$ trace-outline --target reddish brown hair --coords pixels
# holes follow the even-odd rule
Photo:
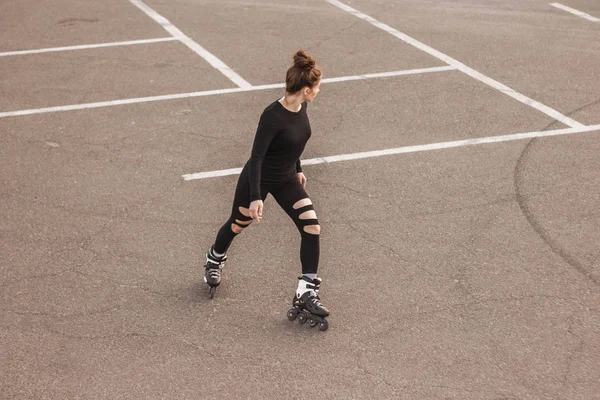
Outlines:
[[[286,72],[286,92],[291,93],[296,93],[304,87],[308,87],[311,88],[317,84],[321,78],[321,71],[316,66],[316,60],[308,55],[304,50],[300,49],[293,56],[293,63]]]

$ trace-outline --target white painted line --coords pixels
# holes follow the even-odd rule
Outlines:
[[[483,74],[478,72],[462,63],[439,51],[369,16],[351,7],[336,0],[324,0],[331,4],[387,32],[409,44],[452,66],[475,79],[484,83],[525,104],[530,106],[560,122],[571,127],[583,127],[584,125],[543,104],[538,102]]]
[[[56,52],[77,50],[98,48],[107,47],[123,46],[143,44],[173,41],[178,40],[173,37],[167,37],[165,38],[161,38],[141,40],[127,41],[106,43],[82,45],[78,45],[61,47],[26,50],[19,51],[1,52],[0,57],[5,56],[23,55],[44,53],[51,52]]]
[[[332,83],[353,81],[357,81],[365,79],[386,78],[397,76],[425,74],[433,72],[453,71],[457,69],[449,65],[441,67],[421,68],[413,69],[409,69],[402,71],[380,72],[372,74],[353,75],[347,76],[342,76],[335,78],[323,78],[320,83]],[[285,83],[276,83],[268,85],[253,86],[251,90],[256,90],[277,89],[285,87]]]
[[[276,84],[271,84],[254,86],[250,89],[246,91],[249,91],[266,90],[280,88],[285,88],[287,84],[283,83],[278,83]]]
[[[123,105],[158,101],[207,96],[239,92],[249,91],[249,89],[237,88],[233,88],[229,89],[223,89],[186,93],[137,98],[109,101],[81,104],[51,107],[44,108],[4,112],[0,113],[0,118],[8,117],[47,113],[65,111],[69,111]]]
[[[267,90],[286,87],[284,83],[255,86],[247,88],[234,88],[165,95],[99,102],[32,109],[4,112],[0,112],[0,118],[28,115],[46,113],[77,110],[106,107],[139,103],[187,98],[200,97],[233,93]],[[322,82],[329,82],[334,83],[349,80],[382,78],[387,77],[445,71],[455,69],[452,67],[435,67],[430,68],[362,75],[350,77],[351,79],[345,79],[349,77],[334,78],[323,79]]]
[[[456,68],[452,66],[442,66],[440,67],[436,67],[417,69],[387,72],[366,74],[331,78],[324,78],[320,81],[323,83],[334,83],[368,79],[392,77],[410,75],[437,72],[456,70]],[[282,84],[272,84],[268,85],[254,86],[252,90],[258,90],[280,88],[284,88],[286,84],[280,83]]]
[[[243,168],[241,167],[239,168],[235,168],[223,170],[210,171],[183,175],[184,180],[194,180],[210,178],[217,177],[225,176],[236,175],[240,174]]]
[[[157,22],[169,33],[207,61],[212,66],[217,69],[237,85],[241,88],[249,88],[253,86],[245,80],[219,59],[190,38],[165,18],[159,14],[140,0],[128,0],[134,5],[144,12],[151,18]]]
[[[575,134],[596,131],[600,131],[600,125],[593,125],[574,128],[568,128],[556,130],[531,132],[462,140],[429,144],[402,147],[380,150],[339,155],[303,160],[302,161],[303,166],[338,162],[400,154],[428,151],[493,143],[554,136]],[[187,181],[239,174],[243,168],[234,168],[230,169],[202,172],[182,175],[183,179]]]
[[[600,19],[592,16],[591,15],[572,8],[559,3],[550,3],[550,5],[559,9],[561,9],[575,15],[586,19],[593,22],[600,22]]]
[[[399,76],[417,74],[432,72],[440,72],[445,71],[456,70],[456,68],[452,66],[442,66],[438,67],[419,69],[379,73],[367,74],[334,78],[326,78],[322,79],[322,82],[341,82],[366,79]]]

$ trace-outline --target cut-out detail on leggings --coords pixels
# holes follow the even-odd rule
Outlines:
[[[231,231],[237,234],[241,233],[246,227],[248,227],[253,220],[252,219],[244,221],[238,219],[234,219],[236,220],[231,224]]]
[[[236,234],[242,233],[241,232],[245,229],[239,226],[234,223],[232,223],[230,229],[231,227],[232,232],[234,232]]]
[[[320,235],[321,228],[320,225],[306,225],[308,226],[304,226],[303,229],[306,233],[317,236],[318,235]]]
[[[304,206],[311,205],[313,204],[310,198],[305,198],[296,202],[293,206],[294,209],[296,209],[300,208]]]
[[[306,211],[299,215],[299,219],[303,220],[312,219],[317,219],[316,212],[313,210],[308,210],[310,211]]]
[[[249,209],[247,208],[241,207],[240,205],[239,209],[240,213],[245,216],[248,217],[250,217]]]

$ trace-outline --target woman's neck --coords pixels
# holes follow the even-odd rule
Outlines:
[[[282,99],[280,99],[281,104],[288,110],[293,112],[297,112],[301,110],[302,104],[302,97],[297,95],[290,95],[286,93]]]

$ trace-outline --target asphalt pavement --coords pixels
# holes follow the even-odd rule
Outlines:
[[[24,0],[0,4],[0,391],[1,399],[498,399],[600,399],[600,141],[600,21],[600,3],[594,0],[569,0],[564,5],[592,17],[588,19],[540,0],[291,1],[113,0],[98,2]],[[238,175],[218,172],[241,167],[248,160],[260,112],[282,94],[286,68],[299,47],[315,57],[325,80],[309,111],[313,134],[303,155],[308,186],[321,226],[321,300],[332,311],[327,332],[286,320],[299,273],[299,236],[293,223],[271,197],[266,200],[263,224],[254,224],[234,241],[217,295],[212,301],[202,280],[204,253],[229,214]],[[183,178],[204,171],[203,179]]]

